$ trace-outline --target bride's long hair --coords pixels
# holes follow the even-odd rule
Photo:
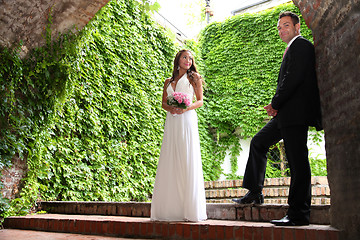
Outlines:
[[[171,79],[169,83],[169,84],[174,81],[177,76],[179,75],[179,71],[178,69],[179,65],[179,61],[181,56],[183,52],[190,52],[193,57],[192,61],[192,65],[190,67],[187,71],[189,81],[192,83],[196,84],[193,79],[192,77],[189,77],[189,73],[194,72],[199,73],[196,66],[195,62],[194,57],[191,51],[187,49],[183,49],[178,52],[175,57],[174,62],[173,70]],[[204,85],[204,81],[202,77],[201,78],[201,79]]]

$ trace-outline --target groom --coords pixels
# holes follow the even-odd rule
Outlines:
[[[276,92],[270,104],[264,107],[268,115],[273,117],[254,137],[251,142],[249,155],[242,186],[250,191],[241,199],[234,199],[233,201],[240,204],[255,203],[260,204],[264,202],[264,197],[262,193],[264,182],[267,158],[266,155],[270,146],[283,139],[285,147],[286,156],[290,167],[291,181],[288,199],[289,208],[286,216],[279,220],[272,220],[271,223],[281,226],[309,225],[311,198],[311,172],[308,157],[307,141],[308,127],[315,126],[317,130],[321,130],[321,119],[320,102],[315,69],[315,54],[313,44],[300,35],[300,24],[299,17],[295,14],[291,12],[282,12],[279,17],[277,27],[280,38],[287,44],[277,81],[278,82]]]

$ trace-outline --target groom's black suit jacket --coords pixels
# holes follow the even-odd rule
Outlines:
[[[322,130],[319,92],[317,83],[315,65],[315,53],[313,44],[309,41],[301,36],[299,36],[290,46],[285,55],[281,65],[278,80],[277,90],[272,100],[271,104],[274,109],[278,110],[277,116],[278,126],[280,128],[299,125],[315,126],[317,130]]]

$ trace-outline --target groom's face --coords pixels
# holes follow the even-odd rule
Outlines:
[[[294,25],[291,17],[289,16],[283,16],[278,22],[278,23],[277,27],[280,38],[286,43],[288,43],[296,36],[300,34],[300,23],[298,23]]]

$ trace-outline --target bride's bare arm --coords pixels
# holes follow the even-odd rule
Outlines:
[[[165,83],[164,83],[162,99],[162,108],[167,111],[171,113],[172,114],[179,114],[179,109],[173,106],[168,105],[167,102],[167,88],[170,83],[171,78],[167,78],[169,79],[166,79]]]
[[[192,80],[192,85],[193,85],[196,97],[196,101],[194,102],[186,109],[183,111],[192,110],[201,107],[203,104],[203,90],[202,81],[201,77],[199,73],[193,72],[191,76],[192,76],[193,82]]]

